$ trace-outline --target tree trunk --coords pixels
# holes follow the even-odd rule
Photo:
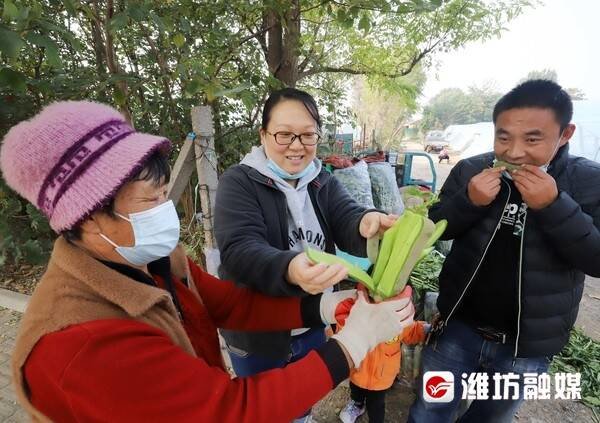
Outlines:
[[[107,71],[106,60],[106,48],[103,36],[103,32],[99,18],[98,6],[96,3],[94,16],[89,21],[92,45],[94,51],[96,70],[101,80],[105,80]],[[109,102],[110,100],[105,90],[102,90],[98,93],[100,102]]]
[[[109,23],[114,14],[114,9],[113,0],[108,0],[106,10],[106,19],[104,23],[106,44],[105,43],[107,63],[109,70],[112,75],[117,75],[121,73],[121,71],[115,51],[112,35],[109,30]],[[129,123],[133,124],[132,116],[128,106],[128,89],[126,81],[118,81],[115,83],[116,89],[120,90],[125,99],[124,104],[119,105],[119,109]]]
[[[91,18],[90,22],[93,45],[96,60],[96,69],[99,75],[102,75],[106,74],[105,61],[105,47],[104,42],[102,36],[102,32],[99,25],[97,21]]]
[[[266,26],[270,28],[267,33],[267,61],[270,72],[285,85],[291,87],[295,87],[299,74],[298,67],[299,59],[300,23],[300,9],[299,0],[291,0],[287,9],[280,15],[277,11],[271,10],[265,14]],[[283,25],[281,19],[282,14],[284,20]]]
[[[282,63],[282,44],[283,32],[280,19],[276,11],[271,10],[266,13],[264,18],[266,22],[265,26],[270,28],[267,32],[267,62],[270,73],[276,76]]]

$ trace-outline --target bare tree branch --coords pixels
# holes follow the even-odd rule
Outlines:
[[[313,41],[303,61],[298,65],[298,69],[299,73],[302,73],[305,69],[311,59],[313,54],[314,54],[314,50],[317,43],[317,38],[318,32],[323,22],[318,22],[320,23],[315,23],[315,25],[312,33],[313,37]]]
[[[229,129],[222,133],[217,136],[214,141],[216,142],[222,139],[228,135],[234,132],[243,128],[249,128],[251,127],[248,123],[245,123],[238,125]]]
[[[330,0],[326,0],[314,6],[310,7],[309,8],[300,10],[300,13],[304,13],[321,7],[332,1]]]
[[[215,76],[218,75],[223,66],[232,60],[236,55],[235,50],[240,47],[247,42],[254,38],[258,39],[258,37],[264,35],[268,31],[269,31],[271,27],[265,27],[260,30],[250,34],[240,40],[234,45],[230,46],[226,54],[225,58],[216,68],[214,74]]]
[[[345,65],[338,67],[325,66],[312,68],[300,74],[299,79],[314,75],[320,73],[344,73],[354,75],[377,75],[389,78],[396,78],[408,75],[421,60],[435,48],[440,41],[439,41],[432,46],[425,49],[413,57],[406,68],[393,73],[385,72],[375,69],[356,68],[351,64]]]

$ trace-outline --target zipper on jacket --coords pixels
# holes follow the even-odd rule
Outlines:
[[[514,366],[516,363],[516,359],[518,351],[518,345],[520,334],[521,313],[522,307],[521,293],[522,291],[522,274],[523,252],[524,240],[526,223],[527,219],[527,213],[525,213],[522,230],[520,244],[519,262],[519,266],[518,273],[519,271],[518,284],[518,308],[517,329],[515,342],[515,346],[512,365]]]
[[[315,180],[308,185],[313,185],[315,189],[313,191],[307,186],[308,193],[316,215],[320,226],[324,233],[325,241],[325,253],[328,249],[328,242],[331,242],[333,248],[333,252],[335,255],[335,246],[334,237],[319,201],[319,192],[322,186],[320,183],[316,183],[315,184]]]
[[[281,208],[279,215],[284,217],[280,222],[280,229],[283,236],[283,244],[286,250],[290,250],[289,231],[290,229],[288,225],[289,216],[288,215],[288,210],[285,199],[281,203],[277,205]]]
[[[495,236],[501,225],[503,213],[510,201],[510,197],[512,193],[510,186],[506,181],[502,180],[503,183],[505,183],[508,189],[508,195],[503,209],[500,217],[492,235],[486,246],[482,255],[476,267],[467,284],[463,290],[459,298],[450,312],[444,322],[443,327],[447,326],[448,322],[450,318],[453,314],[460,303],[469,287],[476,275],[480,267]]]
[[[316,205],[316,212],[318,212],[318,218],[319,224],[324,226],[322,229],[328,234],[331,232],[328,224],[319,201],[318,195],[321,188],[321,184],[316,182],[315,187],[315,191],[311,194],[311,190],[307,188],[309,196],[309,199],[314,200],[313,207]]]

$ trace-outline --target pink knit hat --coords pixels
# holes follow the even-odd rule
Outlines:
[[[107,203],[124,183],[142,168],[146,159],[158,149],[167,154],[170,148],[170,141],[162,137],[135,132],[118,111],[106,105],[85,101],[65,101],[49,105],[31,119],[17,124],[7,133],[0,150],[0,168],[8,185],[38,208],[48,217],[51,227],[58,233],[71,228]]]

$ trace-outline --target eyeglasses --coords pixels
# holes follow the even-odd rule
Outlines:
[[[270,133],[269,131],[266,131],[267,134],[271,135],[275,138],[275,142],[280,145],[291,145],[297,138],[302,145],[309,146],[316,145],[319,141],[321,137],[320,133],[313,132],[309,132],[300,134],[296,134],[292,132],[282,131],[274,133]]]

